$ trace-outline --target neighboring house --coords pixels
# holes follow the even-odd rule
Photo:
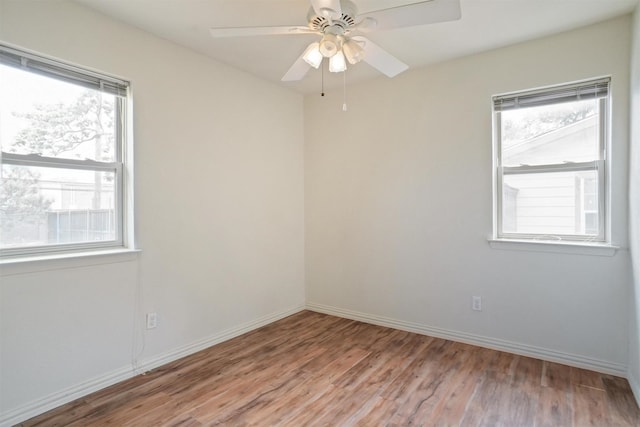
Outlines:
[[[98,189],[94,182],[74,182],[70,179],[60,179],[56,173],[52,178],[45,176],[38,180],[38,194],[51,203],[44,213],[31,215],[28,221],[8,221],[6,226],[2,228],[4,243],[19,245],[26,241],[44,245],[51,244],[108,240],[113,238],[115,229],[114,190],[112,182],[102,181]]]
[[[596,171],[587,172],[564,172],[510,175],[505,183],[504,206],[505,232],[533,233],[582,234],[598,234]],[[540,162],[555,163],[564,163],[568,157],[575,161],[591,160],[591,155],[598,132],[598,121],[595,115],[569,125],[517,143],[505,149],[505,162],[511,165],[534,165]],[[576,159],[576,152],[581,154]]]

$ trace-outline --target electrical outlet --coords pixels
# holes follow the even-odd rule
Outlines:
[[[472,299],[472,309],[476,311],[482,311],[482,298],[479,296],[473,296]]]
[[[147,313],[146,318],[146,325],[147,329],[152,329],[157,327],[157,313]]]

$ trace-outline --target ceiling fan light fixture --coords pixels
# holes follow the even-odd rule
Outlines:
[[[334,56],[341,48],[341,40],[334,34],[328,33],[330,34],[325,34],[319,44],[319,50],[321,54],[325,57],[330,58]]]
[[[343,44],[343,51],[346,58],[350,64],[356,64],[364,59],[364,50],[362,46],[357,42],[353,40],[349,40]]]
[[[321,53],[319,49],[319,42],[314,42],[309,45],[305,51],[303,55],[303,60],[311,66],[317,69],[320,65],[323,59],[323,55]]]
[[[384,8],[360,14],[352,0],[295,0],[310,3],[306,25],[253,26],[245,27],[224,27],[210,28],[210,35],[217,38],[251,36],[298,35],[316,35],[316,43],[307,46],[303,53],[296,59],[282,78],[286,82],[303,80],[310,68],[321,68],[324,58],[329,58],[331,72],[345,72],[347,63],[356,64],[362,61],[388,77],[392,78],[410,67],[363,35],[370,32],[380,30],[391,30],[457,20],[461,18],[460,0],[405,0],[403,5],[388,5]],[[268,50],[264,55],[273,55]],[[397,3],[389,1],[385,3]]]
[[[347,67],[346,64],[345,57],[342,51],[338,51],[335,55],[330,58],[329,71],[335,73],[342,72],[346,71]]]

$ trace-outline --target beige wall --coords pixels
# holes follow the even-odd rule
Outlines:
[[[135,110],[136,235],[141,254],[50,262],[0,268],[0,424],[51,406],[130,375],[133,362],[149,367],[301,308],[306,300],[314,308],[390,322],[532,353],[600,366],[603,370],[638,373],[637,353],[628,360],[628,336],[637,339],[637,330],[628,328],[631,313],[627,217],[627,163],[630,19],[626,17],[552,37],[484,53],[349,88],[349,112],[342,113],[342,92],[302,97],[67,2],[0,0],[0,40],[132,80]],[[624,248],[611,257],[491,249],[486,241],[492,232],[491,131],[490,95],[604,75],[613,75],[612,174],[612,227],[614,243]],[[139,325],[145,312],[158,311],[159,327],[147,332]],[[483,312],[470,311],[471,295],[483,296]]]
[[[315,96],[305,97],[305,149],[306,271],[307,303],[322,310],[532,354],[578,364],[582,363],[623,374],[627,363],[627,301],[631,279],[627,233],[627,168],[630,17],[623,17],[605,23],[408,72],[390,80],[384,78],[348,88],[349,112],[341,112],[342,92],[329,93],[325,99]],[[623,247],[613,257],[492,249],[486,240],[492,235],[492,139],[491,95],[584,79],[611,74],[613,98],[611,199],[613,243]],[[471,297],[483,296],[483,312],[471,311]]]
[[[132,83],[134,104],[136,235],[141,254],[121,257],[100,257],[87,260],[0,267],[1,328],[0,411],[4,415],[58,401],[66,392],[99,386],[130,373],[134,357],[142,365],[171,358],[242,329],[301,308],[304,304],[303,189],[303,97],[99,15],[71,2],[1,1],[0,40],[128,79]],[[146,331],[136,324],[150,310],[158,313],[158,329]]]

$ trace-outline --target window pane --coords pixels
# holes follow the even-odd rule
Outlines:
[[[593,171],[513,174],[503,176],[503,198],[502,209],[504,233],[516,233],[550,235],[568,235],[597,236],[598,232],[597,189],[598,171]]]
[[[501,121],[502,149],[502,165],[509,166],[553,164],[562,164],[568,162],[581,162],[599,160],[599,116],[598,100],[585,100],[537,107],[509,110],[502,113]]]
[[[116,240],[115,189],[115,172],[101,172],[40,167],[19,166],[3,164],[1,169],[0,184],[0,248],[24,247],[68,243],[81,243]]]
[[[44,156],[71,159],[87,159],[110,162],[115,160],[115,132],[116,96],[2,65],[0,65],[0,124],[0,143],[2,151],[20,154],[39,154]]]

